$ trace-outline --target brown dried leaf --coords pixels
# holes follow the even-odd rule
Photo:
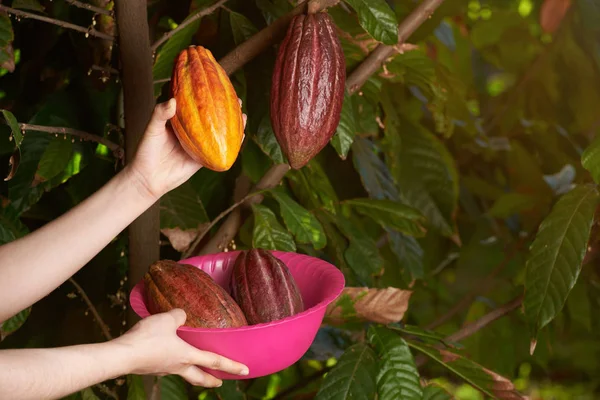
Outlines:
[[[408,307],[409,299],[413,292],[392,287],[384,288],[350,287],[346,287],[338,299],[327,307],[325,321],[332,324],[340,324],[345,322],[350,319],[354,319],[365,320],[384,324],[401,321]]]
[[[165,228],[161,230],[161,234],[162,233],[167,237],[174,249],[180,252],[186,251],[190,245],[196,237],[198,233],[198,229],[191,229],[183,230],[179,228]]]
[[[4,62],[0,63],[0,68],[8,70],[10,73],[14,72],[16,66],[15,61],[14,55],[14,51],[12,43],[9,43],[3,50],[6,54],[7,58]]]
[[[540,9],[540,24],[544,32],[549,33],[555,32],[558,28],[571,5],[571,0],[545,0]]]
[[[8,174],[4,179],[4,181],[8,181],[12,179],[16,173],[17,170],[20,162],[20,150],[18,149],[10,156],[9,161],[9,165],[11,168]]]

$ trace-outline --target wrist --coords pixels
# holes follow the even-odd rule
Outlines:
[[[157,193],[152,187],[148,179],[136,168],[134,164],[128,164],[121,172],[125,178],[128,184],[135,188],[137,193],[139,194],[142,200],[151,203],[157,202],[163,193]]]

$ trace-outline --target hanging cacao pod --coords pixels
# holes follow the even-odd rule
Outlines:
[[[171,260],[161,260],[152,264],[144,277],[149,312],[153,314],[170,311],[175,308],[182,308],[188,315],[184,326],[202,328],[219,328],[238,327],[247,325],[246,319],[242,311],[233,298],[204,271],[191,265],[181,264]]]
[[[267,250],[261,249],[251,249],[246,251],[241,251],[234,264],[231,280],[232,296],[244,313],[249,324],[254,324],[270,322],[294,315],[304,310],[303,300],[298,287],[288,268],[282,261]]]
[[[193,159],[209,169],[220,172],[228,170],[236,160],[242,144],[244,130],[241,106],[234,88],[228,76],[209,50],[201,46],[190,46],[179,53],[175,60],[170,86],[172,95],[177,101],[177,111],[171,122],[173,129],[183,148]]]
[[[345,58],[331,18],[325,11],[314,14],[301,14],[294,17],[279,48],[272,77],[270,112],[272,126],[277,140],[286,156],[291,167],[297,170],[305,165],[326,146],[334,134],[339,123],[345,88]]]

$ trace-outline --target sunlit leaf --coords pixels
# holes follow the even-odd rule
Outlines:
[[[345,322],[358,320],[375,322],[385,324],[397,322],[403,318],[408,306],[412,291],[404,290],[392,287],[382,288],[352,287],[345,287],[336,301],[328,305],[325,318],[328,323],[335,324],[340,324]]]
[[[280,206],[282,218],[288,229],[294,236],[299,243],[312,243],[315,249],[321,249],[326,245],[327,241],[323,228],[317,218],[288,195],[284,192],[275,190],[271,192],[272,196],[277,200]]]
[[[253,204],[252,208],[254,216],[253,247],[271,250],[290,251],[296,251],[296,246],[292,235],[280,224],[275,215],[268,207],[260,204]]]
[[[372,400],[376,393],[376,368],[377,362],[375,353],[366,343],[358,343],[348,348],[340,358],[337,363],[325,378],[314,400]]]
[[[369,342],[374,346],[381,361],[377,378],[378,395],[383,399],[416,399],[421,400],[423,393],[419,378],[419,374],[412,354],[408,346],[402,337],[390,330],[376,325],[371,325],[367,333]]]
[[[456,375],[488,396],[496,399],[515,400],[525,399],[525,397],[518,392],[512,382],[508,379],[454,352],[443,350],[424,344],[414,341],[406,341],[409,346],[423,353],[443,366]]]
[[[127,377],[127,400],[145,400],[147,399],[143,381],[142,376],[129,374]]]
[[[584,258],[596,208],[599,202],[600,196],[595,185],[582,185],[575,188],[560,198],[540,226],[535,239],[531,246],[526,265],[524,309],[526,318],[530,326],[532,339],[536,338],[540,329],[546,326],[561,310],[580,273],[582,262]]]
[[[392,45],[398,43],[398,22],[394,13],[388,4],[385,0],[345,0],[346,3],[350,4],[357,14],[359,19],[360,25],[375,39],[387,45]]]
[[[71,158],[73,147],[71,141],[68,137],[65,141],[63,138],[53,138],[45,150],[40,161],[36,175],[42,180],[49,180],[53,178],[63,171],[67,166]]]
[[[400,203],[385,199],[358,198],[344,201],[359,212],[373,219],[383,226],[396,230],[409,235],[420,237],[425,234],[425,230],[422,225],[425,219],[419,211],[411,207]]]

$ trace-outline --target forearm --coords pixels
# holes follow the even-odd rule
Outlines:
[[[0,321],[3,321],[47,295],[71,276],[89,261],[117,235],[150,206],[156,200],[143,190],[133,174],[126,168],[90,197],[60,217],[26,236],[0,247]]]
[[[56,399],[109,379],[128,374],[131,370],[131,359],[125,347],[113,341],[96,344],[90,344],[49,349],[32,349],[0,350],[0,398],[17,400],[24,399]]]

